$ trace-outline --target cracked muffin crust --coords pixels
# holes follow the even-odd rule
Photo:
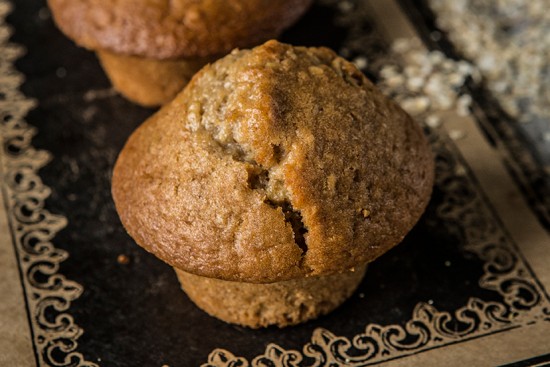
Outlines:
[[[175,99],[150,118],[132,134],[121,153],[114,168],[112,191],[117,210],[124,226],[137,243],[169,264],[188,273],[219,279],[257,283],[268,283],[303,277],[340,273],[370,262],[401,241],[419,218],[428,202],[433,182],[433,158],[422,131],[402,109],[382,95],[360,71],[328,49],[296,47],[270,41],[252,50],[238,50],[201,70]]]

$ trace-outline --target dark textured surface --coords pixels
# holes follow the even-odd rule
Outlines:
[[[27,117],[27,121],[39,130],[32,145],[52,152],[54,160],[39,172],[44,181],[53,190],[46,206],[51,212],[65,214],[70,224],[53,240],[56,246],[69,251],[71,257],[62,263],[60,272],[83,285],[85,290],[82,296],[72,304],[70,311],[78,325],[85,329],[78,348],[86,358],[103,366],[188,366],[200,364],[214,348],[226,348],[238,355],[252,357],[263,352],[267,343],[274,342],[286,348],[299,349],[309,341],[314,328],[324,327],[336,334],[350,337],[362,331],[368,323],[405,324],[418,302],[432,300],[437,309],[452,311],[464,305],[471,296],[486,300],[501,299],[498,294],[480,288],[477,284],[483,270],[481,261],[463,249],[463,229],[451,223],[444,227],[437,221],[436,210],[444,198],[443,190],[436,188],[426,215],[401,244],[374,263],[367,272],[366,280],[352,298],[332,314],[313,322],[282,330],[271,328],[255,331],[229,325],[208,316],[193,305],[180,290],[172,269],[135,245],[119,223],[110,195],[110,174],[117,154],[129,134],[154,111],[140,108],[110,93],[108,83],[93,54],[76,47],[56,30],[39,0],[17,0],[15,12],[7,19],[17,29],[11,40],[27,47],[29,53],[15,64],[28,78],[21,91],[40,103]],[[309,39],[301,32],[300,43],[327,44],[335,48],[345,35],[341,28],[324,27],[322,32],[314,32]],[[317,8],[312,9],[313,14],[323,14],[322,20],[328,25],[330,11]],[[116,259],[121,253],[129,257],[129,264],[120,264]],[[292,42],[293,29],[284,40]],[[313,22],[307,15],[303,22]]]

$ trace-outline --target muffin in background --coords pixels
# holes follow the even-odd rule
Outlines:
[[[114,88],[130,100],[144,106],[158,106],[169,102],[188,82],[194,73],[206,64],[229,52],[234,48],[251,47],[278,36],[282,31],[291,25],[307,10],[313,0],[173,0],[169,1],[149,0],[122,0],[114,1],[92,0],[47,0],[56,24],[66,35],[79,45],[96,52],[99,59]]]
[[[420,127],[396,104],[382,95],[356,67],[325,48],[303,48],[270,41],[251,50],[237,50],[199,71],[179,95],[134,132],[121,152],[114,169],[112,191],[117,210],[125,228],[138,244],[175,268],[183,288],[197,305],[222,320],[252,327],[296,324],[329,312],[347,299],[361,281],[366,265],[400,242],[421,216],[431,195],[434,166],[432,154]]]

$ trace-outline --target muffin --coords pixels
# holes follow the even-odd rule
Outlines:
[[[433,159],[423,132],[401,108],[381,94],[356,67],[325,48],[303,48],[270,41],[251,50],[237,50],[199,71],[177,97],[139,127],[129,138],[114,167],[112,192],[118,213],[125,228],[138,244],[175,268],[183,288],[197,305],[222,320],[252,327],[296,324],[329,312],[350,296],[361,280],[366,265],[400,242],[421,216],[429,199],[433,182]]]
[[[251,47],[276,36],[295,22],[306,10],[313,0],[174,0],[170,1],[150,0],[128,0],[112,1],[90,0],[47,0],[54,19],[61,30],[79,45],[95,51],[114,88],[130,100],[144,106],[158,106],[170,101],[187,83],[193,74],[205,64],[237,47]]]

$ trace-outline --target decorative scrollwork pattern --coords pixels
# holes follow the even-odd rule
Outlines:
[[[48,152],[35,150],[31,145],[31,140],[37,131],[25,122],[24,118],[29,110],[35,106],[34,102],[20,93],[19,87],[23,81],[23,76],[14,69],[13,64],[24,52],[23,48],[7,42],[12,30],[5,24],[5,18],[11,10],[11,4],[6,0],[0,0],[0,135],[1,139],[0,168],[4,178],[3,187],[11,229],[22,274],[22,278],[39,366],[98,367],[94,363],[86,361],[82,355],[76,351],[78,345],[77,341],[83,330],[77,326],[68,311],[72,302],[80,296],[83,290],[82,286],[75,282],[67,279],[59,273],[59,264],[68,257],[68,253],[55,247],[51,241],[59,230],[65,227],[67,223],[65,217],[48,212],[44,207],[44,202],[50,194],[50,189],[44,185],[37,173],[51,158]]]

